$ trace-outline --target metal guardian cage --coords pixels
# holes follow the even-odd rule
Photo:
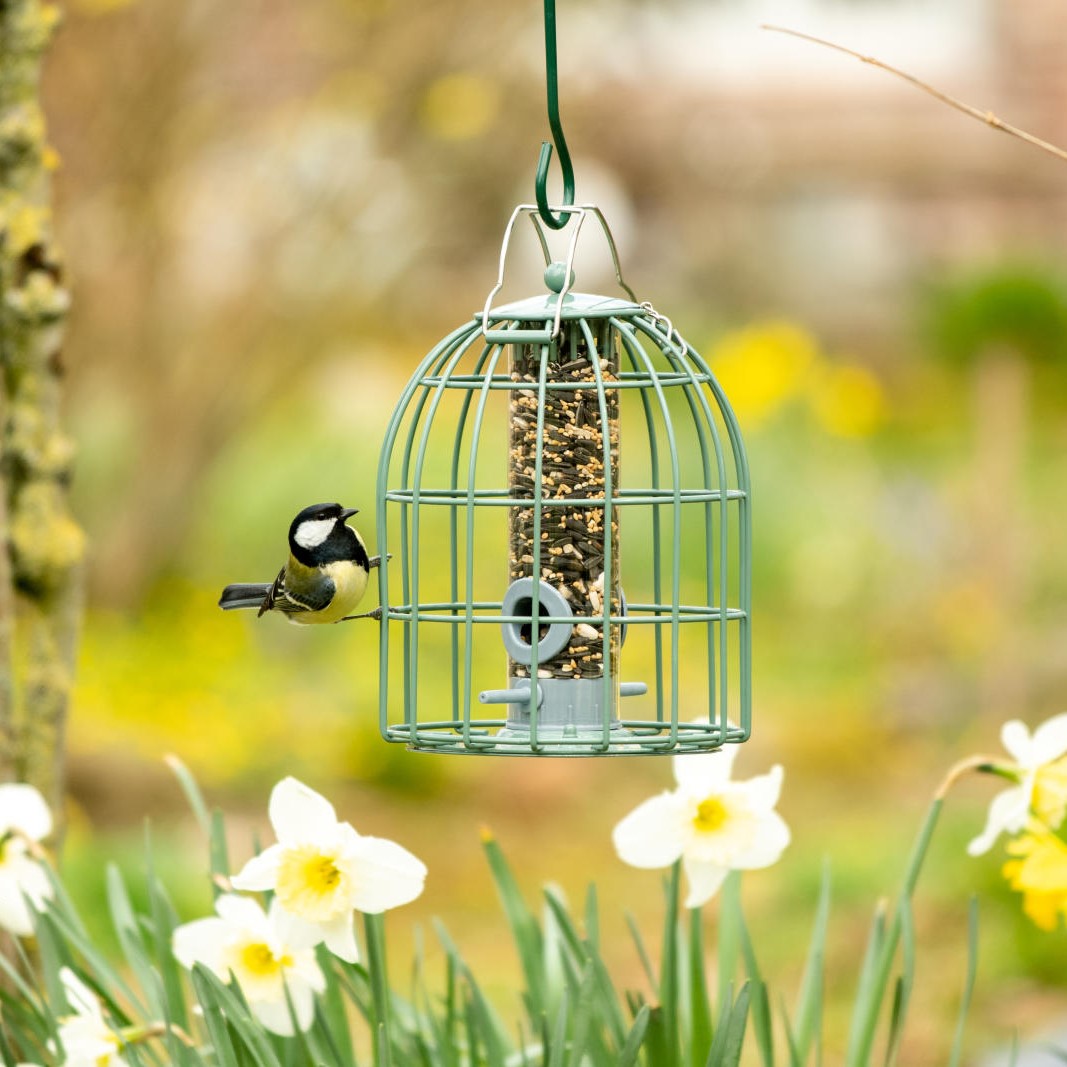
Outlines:
[[[434,346],[407,385],[388,425],[377,479],[377,542],[381,563],[380,724],[385,739],[436,752],[521,755],[649,754],[708,750],[749,737],[751,701],[751,530],[749,478],[742,438],[730,405],[705,361],[649,303],[639,303],[622,278],[614,240],[599,208],[565,204],[554,228],[572,226],[565,264],[552,261],[537,205],[516,207],[505,231],[498,280],[482,311]],[[496,307],[513,230],[522,215],[530,217],[544,256],[547,293]],[[582,224],[591,217],[603,230],[625,300],[573,291],[573,261]]]

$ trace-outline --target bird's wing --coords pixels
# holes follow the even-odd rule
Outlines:
[[[295,614],[324,610],[331,602],[335,592],[335,583],[330,579],[322,575],[314,586],[308,585],[293,589],[293,584],[286,582],[286,568],[283,566],[265,597],[259,614],[272,610],[279,610],[286,614]]]

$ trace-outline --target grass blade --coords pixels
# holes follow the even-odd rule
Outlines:
[[[867,984],[857,998],[845,1063],[846,1067],[865,1067],[869,1064],[880,1010],[883,1003],[894,956],[900,939],[905,906],[912,898],[943,803],[942,797],[936,797],[929,807],[910,857],[898,903],[881,944]]]
[[[649,1024],[651,1010],[648,1005],[644,1005],[638,1012],[619,1055],[617,1063],[619,1067],[632,1067],[636,1062],[641,1049],[644,1043]]]
[[[729,1004],[728,1010],[721,1016],[714,1040],[705,1063],[705,1067],[736,1067],[741,1058],[748,1015],[750,987],[747,981],[739,993],[736,1000]],[[732,997],[732,992],[727,999],[728,1004]]]
[[[831,899],[831,873],[828,859],[823,866],[819,895],[814,923],[796,1008],[795,1031],[797,1049],[802,1061],[807,1059],[813,1041],[822,1031],[822,1010],[824,983],[825,944],[828,930]]]
[[[665,1064],[673,1064],[680,1061],[679,1050],[679,929],[678,918],[681,869],[680,862],[675,862],[665,883],[666,902],[659,982],[660,1022],[664,1044]]]
[[[976,979],[978,960],[978,904],[976,898],[972,898],[969,909],[968,920],[968,938],[967,967],[965,981],[954,1039],[948,1067],[959,1067],[962,1052],[967,1015],[969,1011]],[[1066,1056],[1063,1062],[1067,1062]]]
[[[704,938],[702,908],[690,909],[689,918],[688,977],[689,1011],[689,1067],[702,1067],[713,1040],[713,1027],[704,957]]]
[[[773,1019],[767,985],[763,979],[741,904],[739,892],[728,892],[723,901],[722,912],[722,922],[736,931],[736,943],[740,948],[744,961],[750,989],[750,1005],[756,1039],[764,1067],[774,1067]],[[787,1022],[787,1031],[792,1042],[793,1036]],[[724,971],[727,966],[720,961],[720,965]],[[736,954],[736,947],[728,950]]]
[[[902,901],[901,926],[903,968],[894,988],[887,1038],[885,1061],[886,1067],[891,1067],[895,1064],[914,980],[915,962],[915,939],[913,918],[910,903]]]
[[[545,997],[541,931],[536,919],[527,906],[501,849],[493,836],[487,830],[483,832],[483,845],[500,899],[518,950],[530,1001],[530,1018],[537,1018],[545,1010]]]
[[[363,918],[367,948],[367,971],[370,981],[374,1012],[372,1027],[375,1063],[381,1067],[390,1067],[391,1061],[390,1043],[388,1039],[390,996],[386,962],[383,917],[379,915],[365,914]]]
[[[659,989],[659,983],[652,964],[651,958],[646,948],[635,918],[631,912],[625,912],[625,920],[634,943],[644,972],[654,995],[658,995]]]
[[[163,757],[164,762],[174,774],[205,837],[210,840],[212,828],[212,820],[202,794],[194,777],[179,757],[173,754],[169,754]]]

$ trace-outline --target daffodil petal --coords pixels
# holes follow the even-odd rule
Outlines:
[[[300,918],[282,907],[276,896],[271,903],[269,915],[269,923],[274,936],[272,941],[296,951],[311,949],[324,940],[323,924],[309,922]]]
[[[60,969],[59,976],[69,1005],[77,1015],[94,1019],[103,1020],[102,1010],[98,998],[78,977],[68,966]]]
[[[1006,751],[1010,754],[1017,763],[1023,766],[1029,766],[1031,762],[1032,743],[1029,728],[1022,722],[1018,720],[1012,720],[1005,723],[1001,729],[1001,742]]]
[[[791,835],[788,825],[776,812],[768,812],[761,816],[746,847],[731,858],[731,867],[738,869],[757,869],[771,866],[779,860],[783,851],[791,842]]]
[[[304,984],[313,992],[322,993],[326,988],[326,980],[313,952],[309,951],[301,951],[294,954],[292,964],[288,971],[289,980],[295,986],[298,981]]]
[[[1067,713],[1061,713],[1045,721],[1036,728],[1031,739],[1031,757],[1035,764],[1054,762],[1067,752]]]
[[[335,836],[338,824],[335,810],[332,804],[322,796],[295,778],[287,777],[279,782],[272,791],[269,806],[270,820],[281,845],[293,845],[325,841]]]
[[[740,746],[732,743],[709,753],[674,755],[673,760],[673,770],[678,787],[691,796],[701,798],[720,791],[730,779],[732,768]]]
[[[1013,833],[1023,830],[1027,821],[1030,799],[1030,791],[1024,787],[1012,787],[996,795],[991,802],[986,826],[982,833],[971,841],[968,846],[968,853],[973,856],[981,855],[990,849],[1002,832]]]
[[[215,905],[218,916],[228,924],[252,931],[262,931],[266,923],[266,915],[260,905],[253,899],[235,894],[222,894],[217,898]]]
[[[350,963],[359,963],[359,952],[354,933],[354,913],[347,913],[337,919],[320,927],[323,933],[323,940],[328,950],[340,959]]]
[[[287,1003],[284,998],[280,1000],[258,1000],[251,1002],[249,1006],[256,1017],[267,1030],[280,1036],[289,1037],[294,1033],[290,1011]]]
[[[3,873],[15,881],[21,891],[35,907],[39,907],[47,900],[52,899],[54,895],[53,885],[44,866],[27,855],[13,855],[2,867]]]
[[[634,867],[652,869],[668,866],[681,857],[685,843],[686,822],[689,817],[690,805],[679,791],[662,793],[643,802],[615,826],[612,836],[617,853],[624,862]]]
[[[271,846],[248,861],[239,873],[231,878],[231,885],[236,889],[253,892],[271,890],[275,887],[278,866],[282,851],[282,846],[277,844]]]
[[[35,840],[42,840],[52,832],[53,822],[49,808],[40,792],[33,786],[21,783],[7,783],[0,785],[0,835],[16,830]]]
[[[4,929],[18,937],[27,937],[32,935],[34,930],[34,921],[33,912],[25,898],[21,887],[16,880],[0,872],[0,929]]]
[[[730,870],[713,862],[697,860],[686,856],[683,860],[683,867],[687,878],[689,889],[684,904],[686,908],[696,908],[701,906],[713,897],[719,890]]]
[[[393,841],[374,837],[358,837],[350,853],[354,866],[354,880],[355,888],[352,899],[354,907],[363,912],[373,914],[411,902],[422,893],[427,872],[426,866],[409,851]]]
[[[172,937],[172,950],[179,963],[191,970],[196,963],[200,963],[221,977],[225,978],[227,969],[224,964],[224,947],[229,931],[228,922],[216,917],[206,917],[178,926],[174,931]]]
[[[730,791],[743,795],[747,804],[751,810],[761,812],[770,811],[777,805],[780,795],[784,772],[780,765],[775,765],[768,773],[740,782],[730,784]]]
[[[312,1024],[314,1016],[314,995],[311,988],[290,971],[288,979],[289,994],[293,1004],[293,1008],[299,1028],[303,1032],[308,1030]]]

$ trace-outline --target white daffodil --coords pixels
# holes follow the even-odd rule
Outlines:
[[[421,894],[427,871],[424,864],[400,845],[385,839],[360,836],[349,823],[339,823],[332,805],[309,787],[290,777],[279,782],[272,791],[268,813],[279,842],[249,861],[232,882],[234,888],[250,891],[271,891],[291,921],[290,928],[311,943],[324,942],[329,950],[346,961],[355,962],[359,957],[353,929],[354,910],[373,914],[410,902]]]
[[[293,1035],[292,1017],[286,998],[287,988],[299,1029],[304,1032],[312,1025],[314,1014],[314,994],[325,991],[325,978],[316,961],[313,947],[306,940],[301,943],[299,930],[293,938],[289,923],[276,898],[266,914],[255,900],[226,893],[216,900],[217,916],[194,921],[178,927],[173,933],[173,950],[178,961],[190,969],[199,961],[226,982],[232,976],[239,984],[252,1012],[269,1031],[285,1036]]]
[[[1038,726],[1032,735],[1025,724],[1017,720],[1009,721],[1002,727],[1001,740],[1014,763],[994,766],[998,772],[1015,779],[1018,783],[998,794],[992,799],[986,826],[982,833],[969,843],[968,852],[972,855],[979,855],[989,850],[1001,833],[1015,834],[1024,830],[1033,815],[1053,832],[1061,825],[1067,812],[1067,713],[1055,716]]]
[[[53,896],[53,889],[45,868],[32,854],[32,845],[50,835],[53,827],[51,814],[44,799],[37,789],[29,785],[9,783],[0,785],[0,927],[20,937],[33,934],[34,922],[31,906],[38,909]]]
[[[62,1067],[116,1067],[128,1063],[121,1054],[124,1039],[105,1021],[99,1000],[77,977],[68,967],[60,970],[60,976],[68,1002],[74,1014],[60,1018],[58,1032],[59,1042],[65,1055]]]
[[[779,797],[783,772],[777,765],[767,774],[742,782],[729,779],[738,746],[728,745],[716,752],[675,756],[673,763],[677,788],[645,801],[616,825],[612,838],[622,861],[641,868],[665,868],[681,858],[689,885],[685,907],[700,907],[716,893],[730,870],[765,868],[777,861],[790,840],[790,830],[774,809]]]

